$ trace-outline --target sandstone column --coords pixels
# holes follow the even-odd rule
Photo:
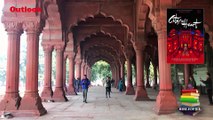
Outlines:
[[[158,66],[154,65],[154,83],[153,88],[156,89],[157,85],[157,67]]]
[[[57,45],[55,46],[54,47],[55,51],[56,49],[56,83],[55,90],[53,94],[53,100],[59,102],[61,102],[68,101],[68,100],[65,95],[65,93],[63,87],[63,60],[62,62],[63,58],[63,46],[61,45]]]
[[[135,41],[134,48],[135,48],[136,56],[136,67],[137,65],[136,70],[137,68],[136,72],[137,71],[136,75],[137,85],[135,97],[136,102],[137,101],[147,100],[149,99],[146,91],[144,85],[144,63],[143,52],[145,43],[142,41]]]
[[[66,66],[67,60],[67,56],[65,54],[63,61],[63,88],[65,92],[66,94],[67,92],[66,79]]]
[[[189,81],[189,71],[190,73],[189,69],[189,65],[188,64],[184,64],[184,79],[185,83],[185,87],[186,89]]]
[[[149,78],[150,72],[149,67],[150,69],[150,63],[145,63],[148,65],[145,65],[146,71],[146,81],[147,79],[146,84],[146,88],[150,88],[151,86],[150,85]]]
[[[51,45],[43,45],[44,55],[44,60],[45,58],[44,63],[44,84],[42,94],[41,92],[41,97],[43,101],[51,100],[52,98],[53,93],[52,88],[51,80],[52,72],[52,53],[53,49]]]
[[[76,78],[80,78],[81,80],[81,59],[76,59],[75,63],[76,73]]]
[[[121,63],[120,72],[120,78],[122,78],[124,83],[123,86],[124,90],[126,90],[125,80],[124,75],[124,63]]]
[[[163,114],[175,112],[177,109],[177,101],[175,96],[173,92],[172,91],[171,71],[170,64],[167,63],[167,35],[166,28],[165,28],[160,31],[158,31],[158,45],[159,63],[159,68],[160,86],[160,90],[156,100],[156,104],[155,111],[159,114]]]
[[[91,81],[91,68],[89,67],[88,70],[88,74],[87,72],[88,76],[88,77]]]
[[[119,75],[118,68],[116,65],[114,69],[115,77],[115,88],[119,89],[118,88],[118,84],[119,80],[118,75]]]
[[[84,59],[81,65],[81,80],[83,78],[84,74],[85,64]]]
[[[74,89],[74,53],[68,55],[69,63],[69,84],[67,94],[72,95],[77,95],[77,94]]]
[[[34,22],[25,22],[24,24],[24,28],[27,34],[27,55],[26,74],[26,87],[23,99],[21,100],[21,104],[19,110],[27,111],[26,115],[27,114],[31,114],[42,115],[46,113],[47,112],[43,106],[41,100],[41,99],[38,93],[38,63],[39,43],[39,31],[40,23]]]
[[[134,95],[135,93],[132,82],[132,72],[131,61],[130,57],[127,57],[127,82],[126,95]]]
[[[85,64],[84,70],[84,74],[86,74],[87,76],[87,71],[88,67],[86,62]]]
[[[1,100],[0,105],[0,111],[4,111],[15,110],[19,108],[21,98],[19,95],[19,68],[20,50],[20,42],[21,28],[21,24],[19,24],[15,22],[7,22],[9,23],[4,23],[8,35],[8,39],[7,58],[7,64],[6,83],[6,91],[3,99]]]

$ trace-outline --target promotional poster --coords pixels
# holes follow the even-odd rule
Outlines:
[[[171,64],[203,64],[204,62],[204,39],[203,18],[203,9],[167,9],[167,62]]]

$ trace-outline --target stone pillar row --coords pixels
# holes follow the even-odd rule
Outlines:
[[[61,102],[63,101],[67,101],[63,87],[63,61],[62,61],[64,57],[63,56],[63,49],[64,49],[62,45],[57,45],[53,48],[56,50],[56,79],[55,92],[54,90],[53,95],[52,97],[54,101],[57,101]]]
[[[42,44],[44,52],[45,65],[44,70],[44,85],[40,98],[38,91],[38,68],[39,62],[38,64],[39,50],[39,37],[41,29],[40,28],[40,23],[36,21],[28,21],[23,23],[13,22],[4,22],[8,36],[8,40],[7,61],[7,65],[6,86],[6,90],[5,94],[3,98],[0,102],[0,111],[6,111],[11,112],[15,115],[21,115],[19,114],[30,115],[42,115],[48,112],[46,110],[42,105],[42,101],[52,100],[57,101],[67,101],[63,87],[66,79],[65,76],[63,78],[63,70],[66,71],[65,66],[66,60],[63,55],[64,51],[64,45],[59,44],[57,45],[51,45],[45,42]],[[24,29],[27,34],[27,49],[26,80],[26,85],[25,87],[26,89],[22,100],[19,94],[19,74],[20,40],[20,36]],[[69,64],[69,79],[70,77],[69,83],[68,92],[70,95],[74,93],[73,81],[74,75],[74,55],[68,54]],[[53,92],[51,82],[52,62],[52,52],[54,49],[56,52],[56,86]]]
[[[133,51],[130,50],[132,49],[126,48],[125,53],[125,55],[127,63],[127,82],[126,93],[124,94],[129,95],[134,95],[135,93],[135,92],[132,82],[132,65],[131,60],[133,56]]]
[[[42,104],[41,99],[38,93],[38,64],[39,42],[39,35],[41,30],[40,27],[40,23],[36,21],[27,21],[23,23],[13,22],[4,22],[6,29],[8,33],[8,40],[7,61],[7,66],[6,87],[6,91],[5,95],[3,99],[0,103],[0,109],[1,111],[5,111],[12,112],[14,116],[15,115],[19,114],[19,113],[27,115],[42,115],[46,113],[47,112],[45,108],[44,108]],[[22,99],[20,98],[19,93],[19,69],[20,41],[20,37],[22,30],[26,31],[27,35],[27,51],[26,78],[26,87],[24,95]]]
[[[187,88],[188,83],[189,81],[189,79],[190,75],[189,77],[190,73],[189,68],[189,64],[184,64],[184,79],[185,83],[184,81],[185,85],[184,87]]]
[[[46,102],[47,101],[52,99],[52,95],[53,95],[51,80],[52,74],[52,56],[53,46],[46,44],[48,45],[43,45],[44,55],[44,84],[43,89],[41,95],[42,100]]]
[[[45,68],[44,75],[44,87],[42,91],[41,96],[42,100],[45,101],[52,100],[60,102],[65,101],[67,101],[67,99],[65,95],[66,85],[65,87],[66,73],[66,61],[67,57],[65,56],[64,58],[63,53],[63,45],[51,45],[43,43],[44,57],[45,61],[45,65],[44,70]],[[51,82],[52,70],[52,54],[53,48],[56,52],[56,83],[55,90],[53,93],[52,88]]]
[[[82,64],[81,59],[76,59],[75,63],[76,73],[76,78],[81,78],[81,62]]]
[[[177,109],[177,101],[175,96],[172,90],[171,72],[171,69],[170,64],[168,64],[166,60],[167,56],[167,51],[166,53],[167,47],[167,34],[166,29],[164,26],[167,26],[165,25],[164,24],[163,29],[158,31],[157,30],[158,36],[158,46],[159,64],[159,72],[160,82],[160,86],[159,90],[160,90],[156,100],[156,104],[155,109],[156,113],[161,114],[166,114],[175,112]]]
[[[125,78],[124,73],[124,62],[122,62],[120,66],[121,66],[120,69],[120,78],[122,78],[124,83],[123,86],[124,90],[126,90],[126,86],[125,82],[126,84],[125,80],[124,76]]]
[[[135,100],[137,101],[148,100],[149,98],[146,91],[144,84],[144,59],[143,55],[145,44],[143,41],[144,40],[137,40],[139,41],[135,41],[134,46],[134,47],[136,54],[136,67],[137,65],[136,70],[137,68],[136,72],[137,88],[136,87]]]
[[[67,56],[64,51],[63,67],[63,88],[65,93],[67,93],[67,89],[66,80],[66,68],[67,60]]]
[[[74,53],[72,53],[68,55],[69,63],[69,84],[67,92],[68,95],[77,95],[76,91],[74,89]]]
[[[131,61],[130,57],[127,57],[127,84],[126,91],[126,95],[134,95],[135,93],[132,82],[132,72]]]
[[[15,110],[19,108],[20,104],[21,98],[19,95],[19,87],[18,89],[19,83],[19,65],[20,47],[20,36],[22,32],[22,25],[18,23],[14,22],[8,22],[6,23],[5,24],[4,22],[8,37],[8,41],[7,58],[7,64],[6,83],[6,91],[3,99],[1,100],[0,105],[0,109],[1,111],[8,110]]]

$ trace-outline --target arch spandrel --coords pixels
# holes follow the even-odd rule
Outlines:
[[[107,29],[100,29],[100,27],[93,27],[91,28],[82,28],[78,30],[81,32],[77,32],[73,31],[74,34],[75,32],[74,36],[77,45],[81,42],[85,40],[85,38],[90,37],[90,35],[93,35],[99,33],[107,34],[112,37],[113,37],[117,40],[121,42],[120,43],[124,46],[126,42],[127,41],[123,41],[128,38],[124,38],[124,35],[120,33],[123,33],[124,31],[123,32],[121,31],[117,32],[119,31],[116,32],[112,30],[109,30],[112,28],[105,30]]]
[[[93,50],[92,52],[88,53],[85,54],[86,58],[92,58],[90,57],[97,55],[95,54],[99,55],[104,54],[111,57],[114,61],[117,61],[119,59],[117,55],[115,53],[109,52],[106,50]],[[98,49],[96,48],[95,48],[93,49]]]
[[[122,48],[119,46],[119,42],[114,41],[109,39],[104,38],[105,40],[106,41],[102,40],[97,40],[97,38],[92,38],[94,39],[91,39],[85,42],[82,42],[81,47],[82,51],[85,52],[83,51],[88,51],[88,49],[94,46],[98,46],[102,47],[101,46],[105,47],[109,47],[110,48],[114,51],[116,51],[117,54],[123,54]]]
[[[73,28],[72,26],[72,30],[75,34],[75,40],[76,38],[79,42],[83,40],[90,35],[98,31],[103,31],[115,37],[123,43],[123,44],[126,43],[127,39],[124,34],[128,34],[126,35],[127,37],[129,32],[130,34],[128,27],[118,20],[113,19],[113,17],[108,17],[101,13],[99,13],[93,17],[89,17],[84,19],[85,20],[79,21]],[[118,29],[120,30],[117,30]]]
[[[94,54],[95,51],[95,54],[99,54],[97,53],[104,54],[110,54],[116,58],[120,57],[119,56],[119,54],[115,51],[111,50],[113,49],[109,47],[99,46],[94,46],[92,47],[86,51],[85,50],[85,55],[89,55],[88,56],[91,54]]]
[[[104,56],[97,56],[95,57],[89,61],[87,62],[92,66],[93,65],[98,61],[103,60],[110,64],[110,66],[111,66],[115,65],[113,63],[113,61],[112,61],[108,58]]]
[[[116,60],[116,55],[111,52],[106,51],[108,50],[102,49],[98,49],[95,47],[94,46],[91,50],[90,48],[90,52],[86,53],[86,54],[85,58],[87,56],[91,58],[92,56],[99,55],[103,54],[109,56],[115,60]]]
[[[102,4],[102,2],[94,2],[86,1],[86,5],[84,4],[79,4],[79,2],[66,2],[64,8],[67,16],[69,16],[66,21],[66,25],[70,25],[72,26],[77,24],[78,22],[79,21],[84,20],[89,17],[94,17],[95,15],[100,13],[104,15],[105,16],[111,17],[116,20],[119,21],[127,26],[129,26],[130,31],[134,31],[133,25],[133,10],[132,12],[133,6],[133,1],[129,2],[123,2],[120,4],[116,2],[116,3],[113,1],[108,1],[111,2],[111,5],[109,6],[105,4]],[[122,11],[118,13],[118,9]],[[111,7],[115,5],[115,8]],[[74,11],[79,11],[77,12],[72,12]],[[80,9],[83,8],[85,9]],[[102,9],[103,8],[105,9]]]
[[[108,52],[113,54],[117,56],[120,56],[120,52],[117,51],[117,50],[110,46],[108,46],[104,44],[97,44],[93,46],[88,46],[88,48],[86,48],[83,52],[82,50],[82,55],[89,53],[91,50],[96,49],[100,50],[104,50],[108,51]]]

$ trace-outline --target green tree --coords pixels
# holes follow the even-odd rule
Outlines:
[[[112,76],[111,69],[110,70],[110,65],[106,62],[101,60],[101,61],[96,62],[92,67],[92,73],[91,80],[94,81],[98,80],[99,79],[103,79],[107,76]]]

